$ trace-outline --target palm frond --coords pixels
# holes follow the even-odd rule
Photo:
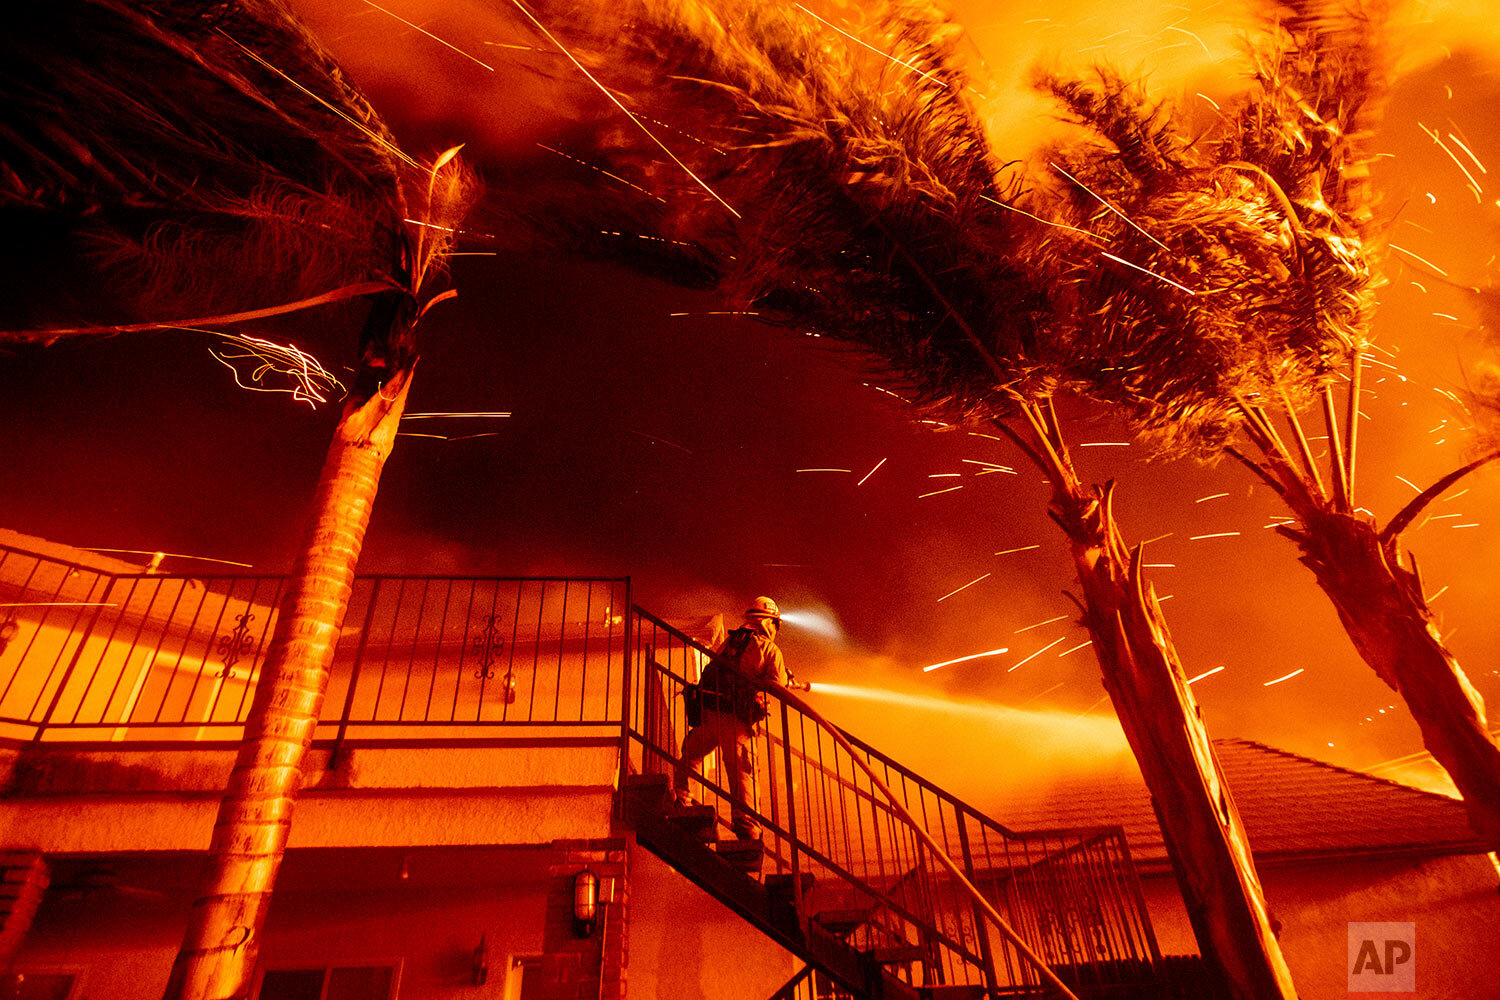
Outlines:
[[[78,282],[98,282],[121,293],[113,305],[134,316],[203,315],[298,298],[330,286],[383,277],[400,286],[406,212],[402,178],[416,169],[363,98],[318,44],[277,0],[138,5],[116,0],[84,0],[66,4],[26,3],[27,16],[14,18],[0,45],[0,162],[0,213],[63,233],[59,261]]]
[[[1378,278],[1371,267],[1368,240],[1373,200],[1360,172],[1378,74],[1371,20],[1322,0],[1296,0],[1269,23],[1256,51],[1253,85],[1218,132],[1189,147],[1172,131],[1168,116],[1105,69],[1094,81],[1046,79],[1042,82],[1092,134],[1049,155],[1072,179],[1051,181],[1053,195],[1067,200],[1070,222],[1093,239],[1066,233],[1054,240],[1054,251],[1078,305],[1070,332],[1090,395],[1124,404],[1141,431],[1165,453],[1220,454],[1243,418],[1240,400],[1263,398],[1307,399],[1336,377],[1335,369],[1366,341]]]

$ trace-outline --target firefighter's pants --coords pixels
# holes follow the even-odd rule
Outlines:
[[[691,801],[690,782],[695,767],[715,749],[719,750],[724,783],[731,795],[732,815],[731,826],[736,835],[748,839],[758,838],[760,832],[758,823],[741,808],[741,804],[758,811],[756,776],[753,752],[753,726],[728,713],[704,709],[701,716],[701,724],[689,731],[683,739],[681,759],[676,768],[674,784],[678,801]]]

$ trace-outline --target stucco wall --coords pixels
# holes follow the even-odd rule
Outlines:
[[[451,884],[451,872],[434,883],[424,874],[422,857],[413,858],[409,880],[399,879],[399,855],[384,853],[366,859],[367,881],[384,883],[357,888],[308,888],[279,890],[270,913],[261,958],[267,968],[400,963],[400,996],[412,1000],[505,1000],[509,956],[540,954],[545,884],[535,880],[535,865],[516,861],[515,880],[502,884]],[[93,1000],[160,1000],[193,893],[183,884],[159,889],[134,884],[139,877],[127,878],[125,887],[80,890],[76,871],[67,882],[54,883],[17,958],[16,969],[81,968],[86,977],[82,994]],[[487,938],[490,971],[486,986],[472,986],[473,954],[482,934]],[[163,872],[163,882],[182,882],[181,861]],[[108,871],[111,862],[104,859],[97,866]],[[496,877],[492,862],[484,878]]]
[[[802,963],[646,850],[633,845],[631,859],[632,884],[631,889],[629,996],[635,1000],[748,1000],[767,997],[802,967]]]
[[[1500,955],[1500,896],[1495,869],[1483,855],[1449,857],[1352,861],[1262,867],[1260,873],[1273,917],[1280,922],[1280,941],[1302,1000],[1345,1000],[1347,993],[1348,929],[1349,922],[1414,922],[1417,937],[1415,952],[1417,989],[1411,1000],[1489,1000],[1500,997],[1500,984],[1494,969],[1495,956]],[[1163,953],[1196,953],[1197,949],[1171,875],[1143,878],[1143,888]]]

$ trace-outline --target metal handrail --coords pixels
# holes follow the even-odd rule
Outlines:
[[[41,740],[229,739],[242,728],[278,614],[287,579],[280,575],[115,573],[10,546],[0,549],[0,737]],[[550,728],[560,726],[606,727],[618,738],[625,711],[629,584],[626,578],[440,577],[381,575],[356,578],[316,738],[337,743],[372,732],[430,736],[437,730],[501,725]]]
[[[766,827],[765,841],[778,872],[786,873],[796,858],[854,887],[850,894],[882,902],[887,939],[917,937],[940,953],[927,970],[946,982],[983,982],[989,990],[1039,987],[1049,977],[1032,969],[1022,945],[1047,965],[1065,967],[1069,981],[1102,992],[1139,983],[1160,958],[1122,832],[1118,827],[1017,834],[824,720],[799,697],[777,690],[771,718],[756,741],[770,802],[756,813]],[[673,771],[683,726],[678,694],[710,655],[707,647],[636,607],[637,669],[632,687],[632,767],[647,771]],[[721,782],[711,773],[693,786],[726,814],[730,804]],[[1016,928],[1019,943],[982,930],[998,916]],[[804,831],[797,843],[787,843],[792,817],[800,817]],[[951,870],[938,857],[953,858]]]

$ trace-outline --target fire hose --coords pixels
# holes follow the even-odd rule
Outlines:
[[[1041,957],[1036,954],[956,864],[898,800],[884,782],[837,726],[795,694],[790,689],[809,691],[812,685],[789,681],[787,688],[763,684],[767,690],[777,694],[793,707],[815,720],[851,758],[886,800],[892,810],[903,819],[940,863],[966,892],[985,916],[995,927],[1039,973],[1045,982],[1065,1000],[1078,1000],[1077,996],[1062,982]]]

